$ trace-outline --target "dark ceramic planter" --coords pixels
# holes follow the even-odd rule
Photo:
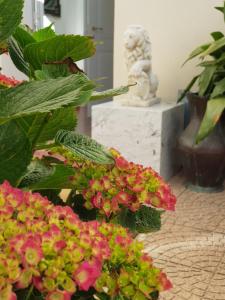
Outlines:
[[[198,144],[195,143],[196,137],[198,131],[206,109],[207,102],[207,98],[198,96],[198,95],[189,93],[188,96],[188,100],[190,107],[191,115],[189,124],[182,134],[178,141],[178,148],[185,176],[188,182],[188,186],[196,191],[203,192],[214,192],[222,190],[223,186],[225,166],[225,134],[220,121],[218,124],[210,135]]]

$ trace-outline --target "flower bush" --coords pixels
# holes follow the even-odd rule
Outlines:
[[[142,244],[133,240],[126,229],[117,225],[107,223],[89,222],[82,222],[70,207],[55,206],[46,198],[37,193],[25,192],[11,186],[6,180],[0,187],[0,300],[15,300],[24,291],[23,298],[17,299],[35,299],[35,295],[41,296],[37,299],[60,300],[79,299],[79,295],[90,295],[97,299],[156,299],[159,292],[169,289],[171,285],[165,274],[153,266],[151,258],[143,252]]]
[[[106,165],[97,164],[90,161],[80,159],[67,150],[63,147],[53,147],[51,151],[43,150],[35,153],[35,158],[42,159],[50,157],[74,168],[74,175],[69,177],[75,192],[75,197],[74,201],[77,201],[76,194],[82,194],[83,198],[83,205],[85,209],[90,210],[96,209],[98,218],[106,220],[119,221],[118,217],[122,211],[126,210],[132,213],[136,213],[142,208],[153,210],[155,208],[163,210],[175,210],[176,198],[173,194],[170,188],[156,172],[151,168],[136,164],[132,162],[128,162],[119,152],[114,149],[109,150],[114,160],[114,164]],[[152,228],[150,223],[146,231]]]
[[[14,87],[21,83],[22,82],[15,79],[16,78],[11,78],[6,76],[2,74],[0,74],[0,89],[3,88],[7,88]]]

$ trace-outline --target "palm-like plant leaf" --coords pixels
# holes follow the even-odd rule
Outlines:
[[[223,97],[219,98],[218,98],[210,100],[207,103],[207,108],[197,136],[196,142],[198,143],[201,141],[212,131],[219,120],[225,108],[225,98]]]
[[[55,142],[63,146],[79,157],[101,164],[110,164],[114,163],[114,161],[110,153],[105,148],[105,147],[90,138],[86,136],[81,135],[71,131],[61,130],[57,133],[57,134],[55,138]]]

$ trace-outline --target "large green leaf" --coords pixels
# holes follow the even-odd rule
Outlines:
[[[30,76],[30,72],[29,65],[24,59],[22,50],[21,49],[16,40],[12,37],[8,40],[9,49],[9,53],[12,60],[14,64],[17,68],[19,70],[29,77]]]
[[[66,77],[72,74],[71,73],[69,70],[69,69],[68,65],[63,63],[64,64],[46,64],[42,66],[42,70],[36,70],[35,72],[35,76],[37,80],[41,80],[54,79],[60,77]]]
[[[35,149],[39,149],[41,145],[46,145],[46,142],[53,140],[57,132],[61,129],[72,130],[76,127],[77,121],[75,110],[73,107],[66,107],[52,112],[51,114],[47,113],[45,114],[37,114],[17,119],[17,122],[26,134],[30,141],[30,142]]]
[[[71,130],[75,129],[77,121],[74,107],[65,107],[67,108],[62,108],[52,112],[50,115],[46,114],[37,114],[34,116],[29,116],[25,118],[18,119],[18,121],[23,128],[29,138],[31,143],[36,143],[36,145],[42,144],[54,139],[56,134],[60,129]]]
[[[24,1],[22,0],[0,0],[0,44],[9,37],[20,23],[22,18],[22,13]]]
[[[0,91],[0,123],[3,123],[11,119],[25,117],[23,116],[48,112],[61,108],[61,107],[70,105],[75,107],[85,103],[90,99],[93,87],[93,83],[87,79],[87,77],[83,75],[72,75],[67,77],[42,81],[36,81],[25,83],[14,88],[3,90]]]
[[[201,52],[201,56],[204,57],[208,55],[210,55],[217,51],[218,50],[222,49],[225,45],[225,37],[223,37],[217,40],[212,43],[211,44],[202,54]]]
[[[214,74],[217,68],[218,67],[214,66],[215,65],[211,66],[205,67],[204,71],[201,74],[199,78],[199,94],[200,96],[204,96],[207,91],[208,88],[210,84]]]
[[[224,78],[217,83],[216,84],[216,85],[211,95],[212,98],[215,98],[224,94],[225,92],[225,78]]]
[[[95,46],[94,42],[92,38],[86,36],[72,35],[60,35],[50,39],[35,43],[27,45],[24,50],[24,56],[26,60],[32,65],[35,70],[41,69],[43,64],[53,62],[62,61],[70,57],[74,61],[78,61],[89,57],[95,54]]]
[[[34,165],[33,165],[23,179],[20,185],[22,187],[26,187],[33,190],[60,189],[69,189],[74,188],[70,179],[75,173],[75,169],[71,167],[64,165],[56,165],[48,168],[42,165],[42,167],[37,165],[36,164],[36,169]]]
[[[90,100],[94,100],[92,101],[99,100],[109,98],[123,94],[127,93],[129,90],[129,86],[121,86],[121,87],[100,92],[93,92],[93,93]]]
[[[29,141],[26,136],[17,124],[16,121],[12,121],[0,126],[0,183],[4,180],[9,180],[12,185],[17,185],[21,177],[25,172],[28,164],[30,163],[31,157],[31,149]]]
[[[33,35],[34,39],[38,42],[46,40],[52,38],[56,36],[56,34],[52,28],[52,26],[54,24],[49,25],[48,27],[44,28],[41,29],[33,33]]]
[[[77,122],[76,114],[75,111],[74,107],[67,107],[69,108],[64,108],[54,111],[49,119],[48,123],[45,126],[43,131],[37,141],[37,143],[43,143],[50,140],[53,140],[55,136],[60,129],[69,130],[74,130],[76,126]]]
[[[55,138],[55,142],[63,146],[79,157],[101,164],[113,164],[114,162],[113,158],[109,152],[105,148],[105,147],[88,137],[76,133],[72,131],[60,130],[57,134]]]
[[[208,101],[207,104],[207,108],[197,136],[196,141],[198,143],[206,137],[212,131],[219,120],[223,111],[224,111],[225,107],[225,97],[220,97],[222,98],[213,99]]]

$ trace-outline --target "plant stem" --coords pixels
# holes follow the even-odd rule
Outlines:
[[[31,285],[29,289],[28,293],[25,299],[25,300],[29,300],[32,298],[30,298],[32,294],[33,290],[33,285]]]

